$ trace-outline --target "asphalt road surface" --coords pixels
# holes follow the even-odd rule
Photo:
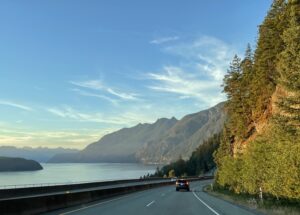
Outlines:
[[[191,192],[182,191],[176,192],[175,185],[151,189],[113,198],[75,207],[68,208],[51,212],[45,214],[52,215],[56,214],[75,215],[155,215],[203,215],[253,215],[255,213],[217,198],[202,192],[202,187],[212,181],[197,181],[190,184]]]

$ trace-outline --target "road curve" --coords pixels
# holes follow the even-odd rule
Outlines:
[[[175,191],[175,186],[166,186],[138,192],[123,196],[116,197],[109,199],[95,202],[81,206],[68,208],[51,212],[45,214],[50,215],[92,215],[96,214],[107,215],[151,215],[155,214],[160,215],[206,215],[252,215],[257,213],[247,210],[202,192],[202,187],[212,181],[198,181],[191,183],[191,191],[189,192],[182,191],[178,192]]]

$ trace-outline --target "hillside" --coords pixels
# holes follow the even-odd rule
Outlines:
[[[238,193],[247,193],[253,195],[260,193],[278,200],[280,199],[300,200],[300,85],[300,0],[275,0],[272,5],[264,21],[260,26],[257,44],[254,54],[248,44],[244,60],[235,55],[227,73],[224,78],[224,91],[229,99],[224,106],[228,116],[223,132],[222,141],[215,155],[215,160],[218,167],[216,182],[218,186]]]
[[[187,159],[195,149],[205,140],[210,136],[216,133],[220,132],[225,119],[225,115],[223,111],[223,102],[214,107],[197,113],[188,115],[179,120],[174,118],[168,119],[165,118],[159,119],[153,124],[139,124],[130,128],[124,128],[120,130],[104,136],[98,141],[89,145],[84,149],[78,153],[68,154],[58,154],[48,161],[56,163],[59,162],[132,162],[155,163],[168,163],[177,159],[181,156]]]
[[[0,172],[13,171],[29,171],[42,170],[43,168],[39,163],[33,160],[29,160],[22,158],[4,157],[0,157]]]
[[[185,116],[172,127],[162,138],[151,141],[146,144],[142,149],[138,151],[137,156],[145,163],[169,163],[170,161],[174,161],[181,157],[184,159],[188,159],[191,155],[194,150],[207,139],[214,134],[219,133],[222,129],[225,118],[225,115],[223,111],[223,103],[221,103],[209,109]]]

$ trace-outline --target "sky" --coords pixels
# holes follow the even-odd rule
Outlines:
[[[185,115],[207,109],[226,99],[221,87],[223,77],[235,53],[242,57],[248,42],[255,48],[258,28],[270,6],[272,0],[187,0],[125,0],[41,0],[0,0],[0,145],[7,145],[19,147],[60,147],[81,149],[90,143],[96,141],[104,135],[124,127],[130,127],[140,123],[153,123],[159,118],[165,117],[170,118],[174,116],[179,119]]]

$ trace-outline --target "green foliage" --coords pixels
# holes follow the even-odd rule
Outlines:
[[[218,184],[231,190],[237,193],[241,193],[258,194],[260,186],[264,193],[280,198],[300,199],[300,195],[300,135],[295,136],[289,135],[282,129],[274,126],[267,134],[260,136],[250,143],[245,153],[234,158],[231,156],[222,157],[222,165],[219,166],[217,180]]]
[[[220,146],[214,155],[218,170],[215,182],[220,186],[238,193],[245,193],[257,195],[261,189],[265,195],[283,199],[300,199],[300,0],[274,0],[272,6],[259,30],[259,37],[253,58],[249,44],[246,51],[245,58],[241,60],[235,56],[224,79],[224,91],[229,99],[226,105],[228,116],[221,139]],[[249,138],[255,131],[256,125],[261,119],[264,115],[266,124],[263,132]],[[283,95],[279,94],[279,102],[271,105],[271,98],[276,88],[282,90]],[[245,140],[247,144],[245,149],[241,151],[235,150]],[[275,113],[272,108],[275,104],[278,108]]]
[[[160,169],[158,168],[154,176],[164,176],[162,175],[167,174],[171,171],[174,171],[175,176],[193,176],[202,174],[207,172],[215,168],[216,166],[213,156],[214,151],[218,148],[220,141],[220,136],[221,135],[217,134],[210,138],[198,147],[192,154],[189,160],[185,161],[181,158],[174,162],[168,165],[164,166]]]
[[[259,28],[259,35],[257,45],[257,49],[255,50],[254,61],[254,78],[251,84],[252,95],[253,105],[252,107],[254,120],[256,120],[263,114],[269,103],[271,96],[275,89],[278,73],[276,66],[276,62],[278,61],[278,53],[280,53],[284,47],[282,38],[281,36],[287,24],[286,13],[285,14],[286,4],[286,0],[274,0],[272,5],[264,21]]]
[[[174,169],[170,170],[168,173],[168,177],[174,177],[175,176],[175,172]]]
[[[299,1],[290,1],[288,9],[289,24],[287,29],[283,33],[282,37],[284,42],[285,47],[283,51],[279,54],[279,61],[277,65],[280,74],[279,81],[280,86],[286,91],[286,95],[280,99],[279,106],[282,112],[278,118],[281,124],[285,124],[286,132],[291,132],[293,133],[300,129],[300,5]]]

